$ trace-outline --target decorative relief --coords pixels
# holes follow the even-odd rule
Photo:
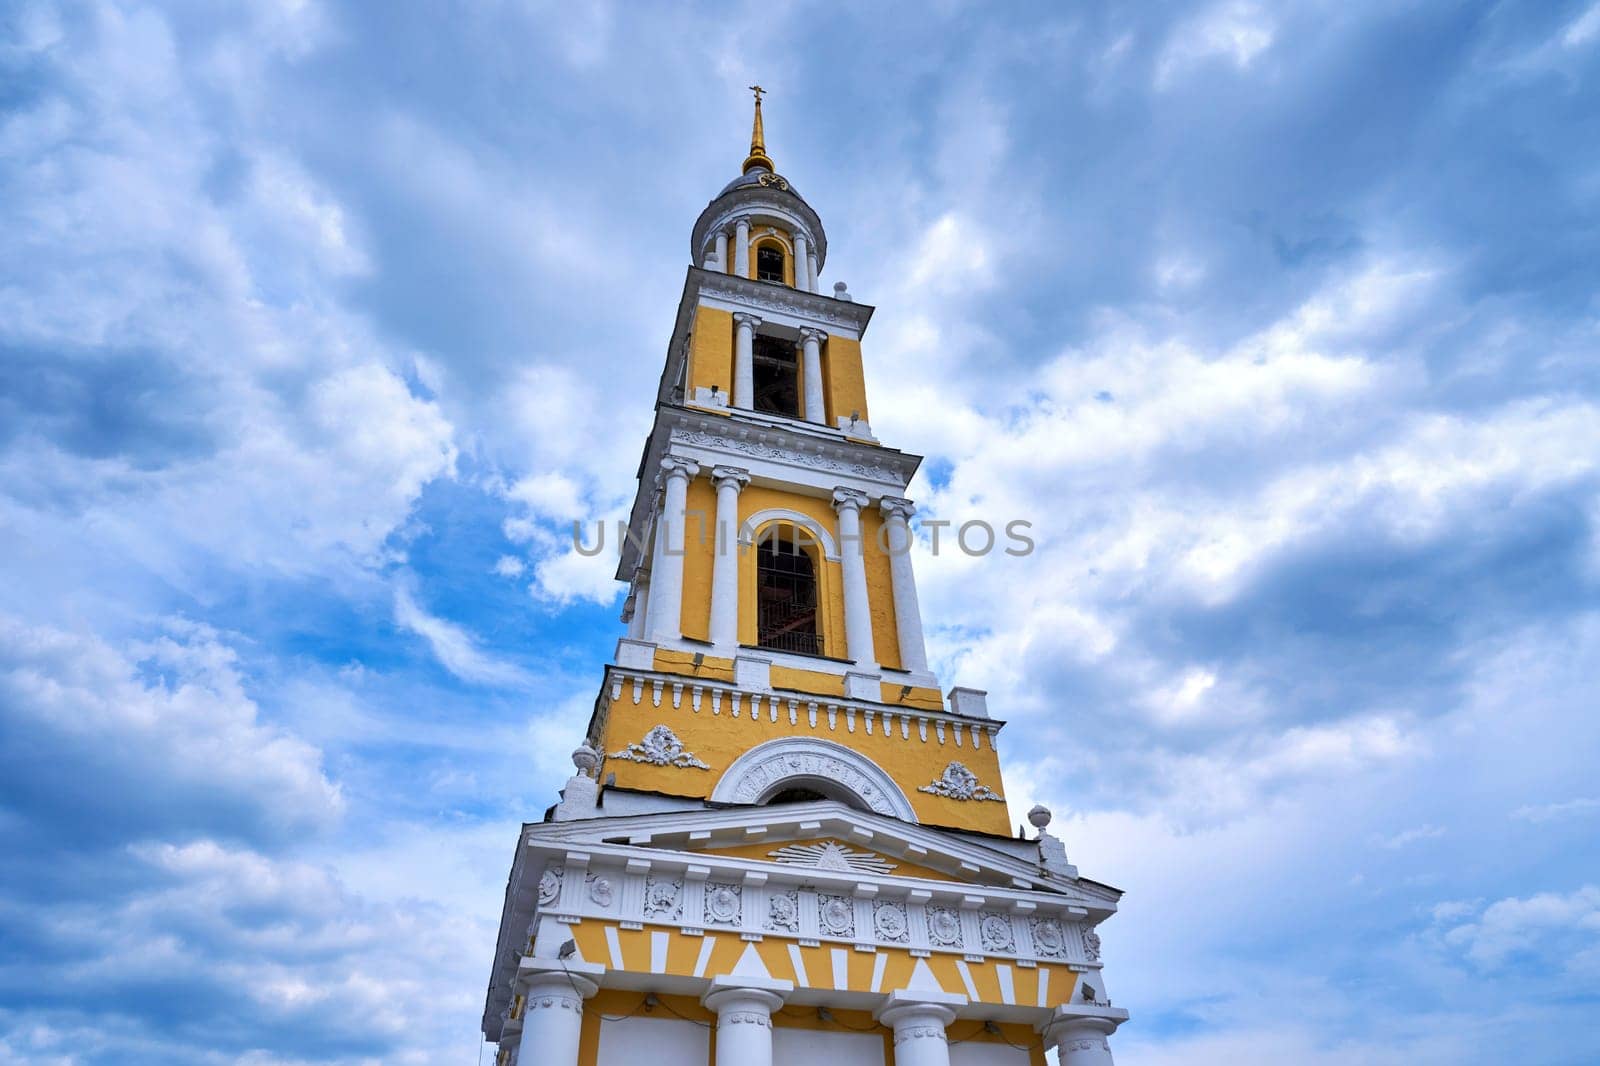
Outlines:
[[[953,761],[947,765],[940,778],[931,784],[919,787],[919,791],[962,801],[976,800],[1003,801],[1003,797],[987,786],[979,784],[976,774],[959,761]]]
[[[780,863],[836,871],[849,871],[879,874],[888,874],[897,866],[872,853],[853,849],[834,841],[825,841],[820,843],[789,845],[768,853],[770,857]]]
[[[991,952],[1010,952],[1014,950],[1014,932],[1010,918],[1005,915],[994,912],[981,912],[979,926],[983,948]]]
[[[1101,957],[1101,939],[1094,930],[1087,928],[1082,928],[1082,939],[1085,955],[1089,962],[1099,962]]]
[[[855,908],[852,900],[848,897],[833,895],[819,895],[819,925],[823,932],[836,937],[853,937],[855,933]]]
[[[724,1012],[718,1016],[718,1024],[749,1024],[771,1029],[770,1016],[758,1012],[748,1011]]]
[[[779,175],[768,172],[763,172],[757,176],[757,182],[761,185],[775,188],[786,191],[789,189],[789,185],[785,178]]]
[[[1060,957],[1064,955],[1066,944],[1065,935],[1059,920],[1052,918],[1034,918],[1030,920],[1034,945],[1038,954],[1051,957]]]
[[[1060,1051],[1065,1052],[1099,1050],[1110,1052],[1109,1043],[1104,1038],[1094,1039],[1083,1038],[1060,1044]]]
[[[739,885],[712,882],[706,884],[704,898],[704,913],[706,921],[727,924],[737,924],[741,918],[741,890]]]
[[[743,769],[732,798],[735,802],[754,803],[769,786],[789,778],[801,776],[821,777],[838,782],[860,798],[872,811],[893,817],[898,816],[888,797],[865,775],[836,757],[806,752],[778,752]]]
[[[541,877],[538,890],[538,901],[541,906],[549,906],[555,903],[559,895],[564,871],[562,867],[548,867]]]
[[[905,910],[900,904],[893,901],[879,900],[874,903],[874,930],[878,940],[887,942],[904,943],[909,940],[909,924]]]
[[[947,907],[929,907],[926,912],[930,942],[936,946],[945,947],[960,947],[962,943],[962,929],[959,914]]]
[[[935,1039],[942,1043],[947,1043],[948,1039],[945,1029],[941,1027],[927,1026],[915,1026],[896,1030],[894,1042],[896,1046],[908,1041],[918,1039]]]
[[[603,908],[609,908],[614,898],[614,889],[610,880],[604,876],[592,875],[588,879],[589,896],[594,903]]]
[[[579,1015],[583,1013],[581,999],[576,996],[558,995],[547,995],[529,1002],[528,1009],[557,1009],[568,1010]]]
[[[611,753],[610,757],[655,765],[709,770],[709,766],[685,749],[682,742],[669,727],[663,724],[650,729],[641,742],[630,744],[621,751]]]
[[[675,879],[669,880],[660,880],[652,876],[647,878],[644,899],[644,912],[646,917],[658,918],[670,921],[677,921],[681,919],[682,912],[681,893],[681,882]]]
[[[796,933],[799,927],[798,893],[794,890],[770,896],[768,903],[768,913],[765,926],[768,930]]]

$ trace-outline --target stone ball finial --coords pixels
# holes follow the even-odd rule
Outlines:
[[[1047,808],[1041,805],[1035,805],[1027,814],[1028,821],[1042,833],[1052,820],[1052,812]]]
[[[843,301],[851,301],[851,297],[848,291],[846,283],[842,281],[834,282],[833,290],[835,299]]]
[[[575,749],[571,756],[573,762],[580,774],[587,777],[592,776],[600,761],[600,755],[595,749],[588,745],[584,744]]]

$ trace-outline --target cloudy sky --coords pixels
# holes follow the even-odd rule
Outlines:
[[[338,6],[315,0],[60,5],[19,0],[0,24],[0,1063],[470,1063],[515,828],[554,801],[620,624],[610,567],[564,550],[570,520],[625,507],[698,211],[743,159],[751,81],[768,86],[768,148],[829,227],[825,275],[879,308],[865,344],[875,432],[928,458],[912,490],[926,518],[1032,521],[1039,549],[1027,558],[924,551],[917,561],[931,644],[945,681],[990,689],[1015,810],[1044,801],[1084,872],[1128,890],[1105,936],[1112,995],[1135,1013],[1116,1050],[1123,1065],[1589,1063],[1600,1060],[1600,340],[1600,4],[1580,2],[1215,4],[622,6],[529,2]]]

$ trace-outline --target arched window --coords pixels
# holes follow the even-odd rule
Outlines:
[[[757,247],[756,275],[759,280],[783,283],[785,279],[784,252],[778,246],[771,244],[764,244]]]
[[[759,542],[756,554],[757,590],[757,646],[771,649],[813,655],[823,655],[820,627],[817,571],[820,555],[816,542],[805,532],[795,527],[779,525],[770,529]]]
[[[758,411],[783,415],[793,418],[799,418],[799,374],[796,348],[793,342],[781,338],[757,334],[754,339],[752,364],[753,408]]]

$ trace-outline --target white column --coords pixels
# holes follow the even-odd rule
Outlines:
[[[861,534],[860,509],[869,502],[866,494],[856,490],[840,488],[833,493],[834,507],[838,514],[838,534],[843,584],[847,654],[863,670],[876,670],[877,666],[873,640]]]
[[[741,277],[749,277],[749,239],[750,223],[747,218],[741,218],[736,221],[735,257],[736,256],[733,273]]]
[[[519,1060],[544,1066],[577,1066],[584,1000],[594,995],[599,986],[594,977],[581,971],[601,969],[597,965],[566,960],[530,959],[525,960],[517,981],[525,996]]]
[[[716,466],[710,471],[717,498],[710,631],[710,639],[717,648],[734,649],[738,642],[738,575],[739,543],[738,498],[743,486],[750,481],[749,472],[739,468]]]
[[[1115,1066],[1107,1037],[1115,1030],[1117,1023],[1109,1020],[1084,1018],[1053,1023],[1046,1029],[1046,1043],[1056,1048],[1060,1066]]]
[[[718,230],[715,236],[715,252],[717,259],[717,269],[725,273],[729,272],[730,264],[728,258],[728,236],[725,230]]]
[[[737,313],[733,316],[736,328],[733,390],[733,407],[750,410],[753,405],[753,337],[762,320],[756,316],[745,313]]]
[[[818,271],[816,253],[813,251],[807,254],[808,290],[812,292],[818,292]]]
[[[966,1002],[965,997],[936,993],[915,994],[902,991],[890,994],[887,1004],[876,1011],[876,1018],[882,1024],[892,1028],[894,1035],[894,1058],[896,1066],[949,1066],[950,1060],[946,1026],[954,1019],[957,1006]]]
[[[699,466],[691,460],[669,455],[661,460],[665,483],[664,501],[657,525],[649,600],[648,639],[658,644],[681,638],[681,614],[683,583],[683,556],[686,549],[686,530],[685,513],[688,482],[699,472]]]
[[[715,1066],[773,1066],[771,1013],[783,1003],[783,990],[793,989],[792,982],[722,976],[712,979],[710,990],[702,997],[703,1004],[718,1015],[716,1042]]]
[[[809,278],[807,273],[808,261],[807,241],[804,235],[797,232],[793,234],[794,252],[794,286],[799,290],[809,291]]]
[[[802,364],[804,391],[804,415],[807,421],[817,424],[825,424],[825,402],[823,394],[822,375],[820,360],[820,345],[826,335],[823,331],[812,328],[801,328],[800,333],[802,344]]]
[[[885,497],[880,500],[880,510],[884,518],[890,558],[892,590],[896,619],[896,627],[902,669],[915,672],[926,672],[928,668],[920,610],[910,552],[913,538],[907,520],[914,512],[914,504],[903,498]]]

